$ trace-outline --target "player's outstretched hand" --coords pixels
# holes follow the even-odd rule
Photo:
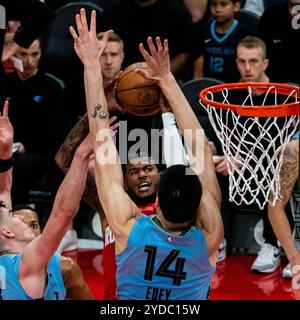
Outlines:
[[[78,34],[72,25],[69,29],[71,34],[74,40],[74,48],[78,56],[81,60],[84,65],[89,65],[100,64],[99,58],[107,46],[108,40],[112,30],[106,31],[101,41],[98,40],[96,34],[96,12],[94,9],[91,14],[90,28],[88,28],[85,9],[81,8],[80,13],[75,16],[76,23]]]
[[[136,69],[136,73],[137,72],[146,79],[156,81],[158,82],[167,77],[172,76],[170,65],[170,59],[169,54],[168,41],[164,39],[163,45],[160,38],[161,37],[156,37],[156,47],[151,37],[147,37],[147,43],[149,48],[149,52],[147,51],[142,43],[139,46],[140,51],[144,58],[147,64],[147,69]]]

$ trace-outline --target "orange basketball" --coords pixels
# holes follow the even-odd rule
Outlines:
[[[160,93],[161,91],[158,85],[153,82],[149,80],[144,79],[142,76],[135,72],[135,69],[145,69],[147,65],[145,62],[138,62],[140,63],[135,63],[127,67],[122,73],[116,85],[116,97],[117,101],[120,105],[124,111],[138,116],[147,116],[155,114],[160,110],[159,101]]]

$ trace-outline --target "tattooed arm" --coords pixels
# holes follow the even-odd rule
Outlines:
[[[281,200],[276,201],[275,206],[268,205],[268,215],[273,228],[275,233],[277,237],[284,249],[291,264],[294,265],[300,264],[300,255],[297,251],[294,242],[291,229],[285,212],[285,207],[291,195],[293,189],[296,183],[299,172],[299,140],[292,140],[287,146],[284,152],[283,159],[280,175],[281,183]]]
[[[73,128],[67,137],[57,153],[55,157],[55,160],[60,169],[66,174],[69,169],[74,155],[77,148],[80,144],[83,139],[85,138],[89,131],[88,120],[87,114],[85,114]],[[88,203],[91,207],[97,211],[97,212],[102,213],[102,208],[98,197],[96,184],[93,172],[89,171],[88,173],[86,185],[83,195],[83,200]]]

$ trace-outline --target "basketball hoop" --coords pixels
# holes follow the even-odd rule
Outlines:
[[[229,200],[239,205],[243,202],[248,205],[257,203],[261,210],[268,201],[273,205],[280,197],[280,173],[284,149],[297,129],[299,122],[299,88],[293,85],[273,83],[260,83],[242,82],[238,83],[222,84],[207,88],[201,91],[199,95],[201,104],[207,112],[211,123],[222,146],[223,152],[228,162],[229,180]],[[243,102],[241,104],[234,102],[237,97]],[[253,103],[260,98],[259,106]]]

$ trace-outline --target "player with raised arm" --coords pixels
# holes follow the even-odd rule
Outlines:
[[[77,150],[70,169],[58,191],[50,217],[42,234],[36,238],[29,226],[24,223],[21,219],[5,206],[5,202],[1,201],[0,212],[0,264],[6,272],[6,279],[5,286],[0,289],[0,298],[6,300],[29,300],[34,299],[57,300],[61,300],[65,298],[65,290],[62,278],[60,266],[60,255],[55,253],[58,246],[69,226],[78,209],[80,200],[84,189],[88,169],[89,157],[93,150],[88,136],[82,143]],[[1,120],[9,124],[6,109]],[[7,125],[9,135],[12,137],[9,125]],[[4,136],[2,130],[1,136]]]
[[[147,71],[138,70],[144,76],[158,82],[171,106],[180,129],[191,129],[194,133],[193,138],[187,141],[190,159],[194,159],[191,168],[181,165],[171,166],[161,177],[158,189],[158,199],[157,216],[143,216],[125,191],[120,160],[109,130],[108,112],[103,87],[103,82],[99,57],[105,48],[109,32],[107,32],[100,44],[96,38],[96,30],[95,12],[92,12],[90,32],[87,25],[85,11],[81,8],[80,15],[76,15],[78,35],[72,26],[70,30],[74,39],[76,52],[84,64],[84,75],[90,131],[94,142],[94,150],[96,155],[95,176],[100,200],[109,224],[115,236],[116,242],[117,277],[117,299],[205,299],[208,295],[210,280],[214,272],[217,250],[223,237],[223,227],[220,215],[220,192],[217,182],[209,146],[206,139],[200,139],[203,144],[205,176],[201,173],[199,161],[195,156],[196,144],[196,129],[202,129],[170,71],[170,66],[167,42],[162,46],[159,37],[157,41],[158,51],[149,37],[148,41],[152,57],[141,46],[141,51],[148,65]]]

